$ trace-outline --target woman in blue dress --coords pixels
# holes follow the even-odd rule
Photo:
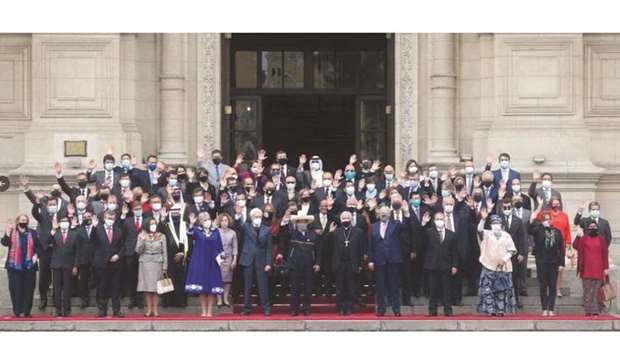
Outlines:
[[[199,294],[202,310],[201,317],[212,317],[212,309],[215,296],[223,294],[223,281],[220,266],[223,261],[224,253],[221,237],[218,230],[212,226],[212,222],[209,214],[203,211],[197,218],[194,213],[189,216],[190,222],[190,227],[187,233],[189,238],[193,239],[193,251],[188,270],[185,286],[185,291],[189,293]]]

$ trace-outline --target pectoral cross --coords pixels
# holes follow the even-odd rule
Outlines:
[[[348,241],[350,240],[345,240],[345,247],[348,247],[350,242]]]

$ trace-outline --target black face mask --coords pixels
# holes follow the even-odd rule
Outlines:
[[[483,184],[485,187],[489,187],[494,183],[491,181],[484,181]]]
[[[203,182],[203,183],[208,181],[208,176],[204,175],[202,175],[199,177],[199,181]]]
[[[303,197],[302,196],[301,201],[306,203],[310,201],[310,197],[304,196],[306,197]]]
[[[212,160],[215,165],[217,165],[221,163],[222,159],[220,158],[213,158]]]
[[[590,228],[588,231],[589,236],[590,236],[594,237],[598,235],[598,229],[596,228]]]
[[[268,221],[272,221],[271,220],[273,217],[273,213],[269,213],[269,212],[265,214],[264,215],[264,220]]]
[[[351,221],[344,221],[340,223],[342,224],[341,225],[346,228],[350,227],[351,225]]]
[[[180,195],[173,195],[174,202],[175,201],[179,201],[181,197]]]
[[[286,165],[287,163],[287,159],[285,158],[281,158],[276,161],[281,165]]]
[[[92,219],[84,219],[84,224],[87,225],[87,226],[92,224]]]
[[[482,196],[479,194],[474,194],[473,196],[473,200],[478,203],[479,202],[483,201],[482,200]]]
[[[107,193],[102,193],[101,192],[100,197],[103,200],[107,200],[109,196],[109,194]]]
[[[392,205],[393,209],[397,210],[401,209],[402,205],[400,202],[394,202]]]
[[[81,188],[86,188],[87,184],[87,182],[85,181],[78,181],[78,186]]]
[[[267,189],[266,191],[265,189],[265,194],[269,196],[271,196],[273,194],[273,190],[271,189]]]
[[[18,226],[23,229],[27,228],[28,224],[29,223],[21,222],[23,223],[18,223]]]
[[[187,175],[184,173],[182,174],[177,174],[178,181],[179,180],[185,180],[187,179]]]
[[[246,186],[244,187],[245,191],[250,192],[252,188],[252,186]]]
[[[61,196],[61,192],[58,190],[54,190],[51,192],[51,196],[55,198],[59,198]]]

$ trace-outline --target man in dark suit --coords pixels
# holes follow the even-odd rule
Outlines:
[[[89,285],[92,269],[92,264],[94,256],[94,245],[92,241],[95,229],[92,224],[92,211],[86,211],[83,216],[82,224],[77,227],[79,233],[78,252],[78,270],[79,274],[78,279],[78,293],[81,300],[81,308],[83,309],[89,306]]]
[[[376,185],[377,191],[382,191],[390,187],[391,184],[395,181],[396,181],[393,166],[389,165],[386,165],[383,169],[383,173],[379,176],[378,177]]]
[[[68,318],[71,314],[71,299],[73,290],[72,279],[78,272],[78,245],[80,236],[78,229],[70,229],[71,223],[67,215],[60,215],[53,223],[50,235],[52,246],[51,268],[53,272],[54,302],[56,310],[55,316],[60,317],[64,316]]]
[[[332,261],[333,246],[334,240],[328,234],[331,223],[335,222],[335,217],[332,210],[330,210],[327,200],[324,199],[319,202],[319,211],[314,216],[314,222],[310,228],[321,238],[321,251],[322,255],[321,260],[318,291],[319,294],[328,295],[332,294],[331,290],[334,282],[331,263]]]
[[[454,198],[448,197],[443,199],[443,207],[445,226],[446,229],[454,233],[457,256],[458,263],[456,267],[460,271],[450,278],[452,286],[451,295],[453,305],[463,305],[463,279],[466,275],[469,279],[475,278],[475,274],[473,273],[469,264],[471,249],[471,241],[474,237],[475,213],[465,201],[465,191],[462,190],[457,193],[457,202]],[[472,290],[467,291],[471,294]]]
[[[490,200],[494,203],[496,203],[498,198],[498,189],[500,188],[495,186],[493,180],[494,179],[492,171],[485,171],[482,175],[482,184],[481,188],[482,194],[482,200],[485,205],[488,200]],[[493,213],[493,211],[489,210],[489,213]]]
[[[597,222],[599,234],[603,236],[606,241],[608,246],[610,245],[613,239],[610,226],[609,221],[601,217],[600,216],[600,205],[598,201],[593,201],[588,204],[589,217],[582,217],[584,207],[580,207],[577,212],[574,219],[574,225],[582,227],[585,230],[591,221]]]
[[[511,258],[513,269],[511,274],[513,282],[516,305],[519,309],[523,307],[520,297],[521,291],[526,288],[526,285],[521,283],[523,279],[522,274],[526,272],[527,264],[526,256],[528,251],[528,244],[522,220],[513,214],[512,198],[506,196],[502,201],[502,226],[503,230],[509,233],[518,252]]]
[[[494,179],[493,184],[495,189],[499,189],[500,181],[503,181],[506,187],[506,192],[511,195],[512,191],[512,183],[513,179],[517,179],[521,180],[520,173],[517,171],[511,168],[510,163],[511,159],[509,153],[501,153],[498,158],[500,167],[499,169],[492,171]]]
[[[400,237],[402,257],[401,269],[399,272],[401,285],[402,299],[402,305],[407,306],[411,306],[412,278],[411,273],[412,261],[415,255],[414,243],[410,227],[411,223],[408,205],[404,203],[399,193],[393,192],[391,198],[391,209],[392,209],[390,218],[401,225],[400,231],[401,235]]]
[[[405,180],[403,184],[399,185],[397,189],[401,196],[404,201],[409,201],[409,200],[413,194],[418,194],[422,196],[429,195],[426,189],[420,185],[419,180],[419,173],[408,173]]]
[[[88,184],[87,178],[85,173],[81,172],[76,175],[76,178],[78,186],[76,187],[70,187],[67,183],[63,175],[63,168],[61,163],[57,162],[54,167],[55,167],[57,182],[61,188],[64,193],[69,196],[71,202],[75,204],[75,200],[77,196],[83,196],[88,199],[90,195],[90,191],[87,186]]]
[[[423,294],[428,295],[428,282],[426,273],[424,271],[424,259],[426,244],[423,235],[422,219],[426,213],[430,213],[432,209],[422,202],[422,196],[418,192],[413,193],[409,201],[410,209],[409,228],[411,231],[413,243],[413,250],[415,254],[415,257],[412,262],[411,274],[412,294],[414,297],[418,297]]]
[[[563,205],[561,193],[557,190],[552,187],[553,181],[553,177],[551,173],[546,172],[541,175],[537,172],[533,172],[533,180],[528,190],[528,194],[534,202],[533,210],[536,210],[538,207],[538,197],[542,197],[543,201],[543,209],[550,208],[549,203],[552,197],[554,197],[558,199],[560,203],[560,210],[563,210]],[[541,181],[541,187],[537,189],[537,183]]]
[[[253,208],[263,209],[264,204],[271,204],[275,209],[277,218],[281,218],[284,214],[287,207],[285,200],[280,193],[276,193],[273,181],[269,181],[265,184],[264,193],[262,194],[258,194],[252,201],[250,207]]]
[[[281,150],[280,150],[276,152],[276,162],[280,165],[281,181],[285,181],[285,177],[291,176],[296,177],[297,173],[297,169],[289,164],[288,163],[287,153]]]
[[[310,315],[311,307],[311,298],[313,290],[313,281],[315,273],[319,273],[321,260],[321,241],[319,236],[312,229],[308,229],[309,225],[315,221],[313,216],[292,215],[290,219],[290,223],[282,227],[282,232],[279,239],[279,250],[284,252],[287,268],[289,272],[290,290],[291,295],[290,300],[291,316],[298,316],[300,309],[300,296],[302,284],[304,296],[302,310],[305,316]]]
[[[363,197],[361,193],[355,188],[355,184],[350,180],[346,180],[342,189],[337,190],[335,197],[335,201],[334,206],[336,213],[340,213],[347,208],[347,202],[353,199],[357,201],[361,200]]]
[[[121,259],[124,254],[124,244],[123,235],[119,224],[116,220],[116,214],[107,210],[104,214],[104,219],[103,223],[99,223],[98,217],[93,216],[93,225],[96,229],[95,234],[92,240],[95,248],[93,263],[97,280],[97,302],[99,311],[97,317],[107,317],[108,300],[112,298],[112,306],[114,317],[125,317],[121,311],[120,295],[121,283],[122,260]]]
[[[475,173],[475,168],[473,160],[465,160],[464,174],[463,176],[465,184],[465,188],[468,195],[471,196],[474,190],[479,184],[481,180],[481,176]]]
[[[401,223],[390,219],[391,212],[389,206],[382,206],[379,210],[379,221],[373,224],[370,238],[368,251],[369,269],[375,272],[376,288],[377,316],[385,316],[385,301],[386,287],[388,292],[392,309],[395,316],[400,316],[400,279],[399,272],[403,262],[401,246]]]
[[[119,185],[120,170],[115,170],[115,158],[110,154],[106,154],[103,158],[104,170],[98,171],[93,173],[93,169],[97,166],[94,160],[90,160],[89,166],[86,173],[87,178],[89,182],[94,182],[99,190],[103,185],[107,185],[111,190],[115,190]]]
[[[445,317],[453,315],[451,294],[452,284],[451,279],[458,271],[458,254],[456,242],[456,234],[450,230],[446,228],[446,221],[444,212],[436,212],[433,218],[434,224],[426,228],[424,233],[424,237],[426,241],[426,250],[424,260],[424,268],[428,275],[430,286],[429,316],[437,316],[437,310],[440,297],[443,305]],[[430,220],[430,214],[425,214],[423,218],[422,225],[426,227]]]
[[[243,245],[240,256],[239,265],[243,266],[244,284],[244,306],[243,315],[250,315],[252,307],[250,298],[251,288],[254,277],[256,278],[261,306],[266,317],[271,315],[270,305],[268,297],[269,293],[268,288],[268,274],[271,270],[272,256],[272,239],[270,227],[262,224],[263,217],[263,213],[259,208],[255,208],[250,211],[251,220],[240,226],[243,236]],[[240,224],[239,220],[240,216],[235,214],[235,224]]]
[[[314,196],[313,194],[314,199],[317,204],[321,201],[330,197],[334,200],[336,195],[337,189],[333,185],[333,175],[329,172],[324,172],[322,178],[322,186],[314,188]]]
[[[145,170],[140,169],[134,166],[134,162],[131,154],[127,153],[123,153],[121,156],[121,162],[120,166],[117,170],[128,175],[130,177],[131,185],[130,183],[131,188],[139,186],[145,191],[150,193],[151,185],[150,180],[149,173]]]
[[[142,206],[140,202],[133,201],[131,207],[130,215],[124,206],[120,219],[121,232],[123,236],[124,244],[122,257],[124,269],[122,280],[123,282],[124,295],[129,298],[129,310],[137,307],[143,309],[143,299],[137,291],[138,275],[139,264],[138,259],[139,257],[135,250],[139,234],[142,229],[144,221],[142,214]]]
[[[328,239],[333,240],[333,252],[331,256],[331,271],[335,274],[336,284],[336,300],[338,311],[340,315],[351,315],[353,304],[356,299],[356,293],[357,287],[355,280],[359,279],[359,275],[362,270],[362,266],[363,256],[365,252],[365,232],[358,228],[352,225],[351,214],[349,211],[343,211],[340,216],[340,227],[333,222],[329,225],[329,234]]]

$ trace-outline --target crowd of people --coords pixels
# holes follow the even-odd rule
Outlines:
[[[447,317],[453,315],[453,306],[463,306],[463,296],[478,296],[477,311],[499,317],[522,308],[522,297],[527,297],[527,254],[534,254],[543,316],[555,316],[555,299],[562,296],[560,287],[566,261],[576,261],[577,273],[583,280],[585,313],[596,316],[602,311],[596,296],[608,272],[608,247],[612,238],[609,222],[601,217],[600,204],[594,201],[579,210],[572,222],[578,228],[576,238],[571,237],[571,220],[563,208],[561,193],[553,187],[552,173],[534,174],[530,189],[523,189],[520,174],[511,167],[509,154],[500,153],[496,170],[491,158],[478,170],[471,159],[442,173],[436,165],[421,166],[411,158],[400,173],[391,166],[352,155],[343,170],[325,171],[320,157],[302,155],[294,162],[281,150],[271,160],[263,149],[253,157],[238,155],[232,166],[224,164],[221,151],[213,150],[208,157],[201,151],[195,166],[166,164],[153,155],[147,157],[144,170],[128,152],[121,155],[119,164],[111,153],[102,157],[103,169],[98,171],[96,161],[90,161],[87,171],[77,173],[75,185],[66,182],[60,162],[54,165],[57,182],[49,191],[32,191],[27,177],[21,177],[19,182],[32,206],[31,215],[23,213],[8,221],[2,244],[8,248],[6,267],[14,316],[30,318],[38,271],[39,309],[46,309],[51,284],[56,317],[71,316],[71,296],[79,295],[82,309],[89,306],[89,290],[95,286],[98,317],[107,317],[109,300],[114,317],[122,317],[121,296],[129,298],[129,308],[144,309],[144,316],[159,316],[160,295],[164,307],[187,307],[189,294],[200,296],[201,316],[212,317],[214,305],[230,308],[234,298],[243,295],[243,316],[252,313],[254,284],[263,313],[270,316],[276,283],[290,300],[290,315],[310,314],[313,297],[334,294],[339,315],[348,315],[365,304],[370,292],[374,297],[376,315],[383,316],[389,306],[396,317],[416,297],[429,297],[429,315],[436,316],[440,306]],[[160,294],[157,284],[164,279],[171,279],[174,290]]]

